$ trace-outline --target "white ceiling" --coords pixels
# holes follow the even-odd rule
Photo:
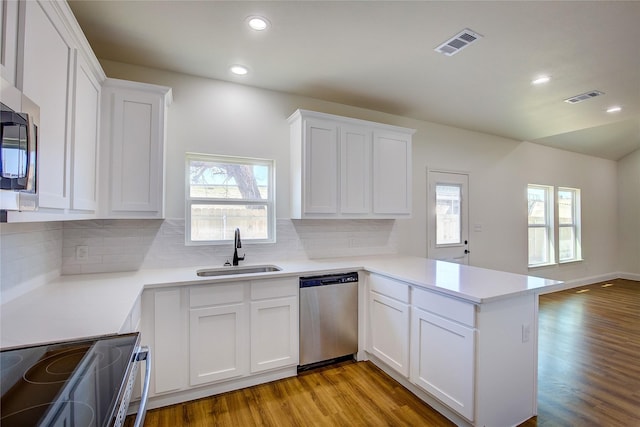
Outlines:
[[[615,160],[640,148],[640,1],[286,1],[129,1],[71,0],[72,9],[98,57],[106,59],[223,80],[341,103],[536,143]],[[451,58],[435,52],[434,48],[467,27],[484,37]],[[258,33],[245,26],[249,15],[263,15],[271,21],[269,31]],[[573,105],[563,102],[567,98],[593,90],[601,90],[605,95]],[[229,74],[228,67],[237,63],[248,66],[250,73],[242,78]],[[553,77],[545,86],[531,86],[531,79],[545,72]],[[615,115],[604,111],[611,105],[620,105],[624,109]]]

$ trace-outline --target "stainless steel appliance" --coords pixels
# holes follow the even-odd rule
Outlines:
[[[358,351],[358,272],[335,274],[300,278],[300,359],[299,364],[301,370],[322,365],[344,357],[352,357]]]
[[[27,97],[22,94],[21,103],[21,111],[17,112],[0,102],[0,208],[3,220],[7,210],[34,210],[38,209],[37,184],[37,167],[39,119],[40,112],[39,107]]]
[[[1,427],[22,426],[63,426],[67,427],[104,426],[123,426],[140,360],[146,360],[145,386],[135,426],[141,426],[144,420],[149,383],[150,364],[151,360],[148,349],[139,347],[139,333],[11,349],[0,352],[1,383],[0,422]]]

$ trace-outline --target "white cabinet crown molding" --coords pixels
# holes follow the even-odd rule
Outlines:
[[[102,84],[103,88],[113,88],[126,89],[145,92],[162,95],[164,97],[165,107],[170,106],[173,100],[171,87],[147,83],[137,82],[112,78],[106,78]]]
[[[338,123],[371,128],[375,130],[383,130],[404,133],[411,135],[415,134],[416,129],[409,128],[377,122],[354,118],[325,113],[302,109],[298,109],[286,120],[290,124],[301,117],[333,121]]]
[[[89,67],[96,78],[101,83],[106,79],[106,75],[103,70],[99,62],[70,7],[66,1],[49,1],[37,0],[43,3],[50,3],[52,7],[56,12],[72,37],[75,46],[87,62]]]

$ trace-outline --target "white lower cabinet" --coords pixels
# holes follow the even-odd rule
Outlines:
[[[247,322],[247,314],[245,302],[245,288],[249,282],[235,282],[226,284],[215,284],[189,287],[189,365],[190,379],[189,384],[193,386],[238,377],[247,373],[247,366],[245,362],[246,342],[249,332]]]
[[[251,352],[250,369],[252,374],[289,366],[297,366],[299,359],[299,331],[298,301],[299,283],[297,278],[286,278],[284,279],[270,279],[251,282],[250,294],[251,298],[250,308]]]
[[[190,310],[189,330],[190,336],[189,352],[190,356],[190,385],[196,385],[233,378],[244,375],[247,371],[242,359],[244,338],[248,332],[245,323],[245,307],[244,303],[209,307]]]
[[[186,386],[187,365],[186,338],[184,333],[186,325],[184,314],[183,294],[185,290],[178,288],[170,288],[146,292],[143,296],[143,327],[142,331],[143,341],[151,347],[153,360],[152,389],[152,394],[160,394],[182,389]]]
[[[154,360],[152,378],[151,398],[161,396],[162,404],[169,404],[243,387],[293,375],[298,362],[298,277],[217,283],[146,290],[142,298],[142,340],[152,348]],[[280,374],[278,370],[292,368],[292,372]],[[253,379],[252,376],[267,374],[264,378]],[[207,394],[205,387],[212,387],[211,392]]]
[[[407,378],[409,374],[409,331],[410,321],[409,290],[408,286],[384,277],[375,275],[369,275],[369,294],[368,309],[369,313],[368,332],[368,351]]]
[[[412,292],[411,374],[410,380],[467,419],[474,420],[475,353],[475,340],[476,312],[473,304],[435,293],[413,287]]]
[[[473,420],[474,390],[474,342],[475,330],[471,328],[423,310],[414,306],[412,310],[411,359],[410,381],[431,394],[469,420]]]
[[[367,351],[377,359],[463,417],[471,422],[474,418],[475,354],[476,317],[474,305],[439,294],[422,290],[400,281],[371,273],[368,277],[368,302]]]

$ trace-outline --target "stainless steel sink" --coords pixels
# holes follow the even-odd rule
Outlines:
[[[196,275],[202,277],[219,276],[223,276],[247,274],[271,272],[282,271],[280,267],[273,265],[256,265],[252,266],[241,266],[233,267],[231,266],[227,267],[204,269],[197,270]]]

